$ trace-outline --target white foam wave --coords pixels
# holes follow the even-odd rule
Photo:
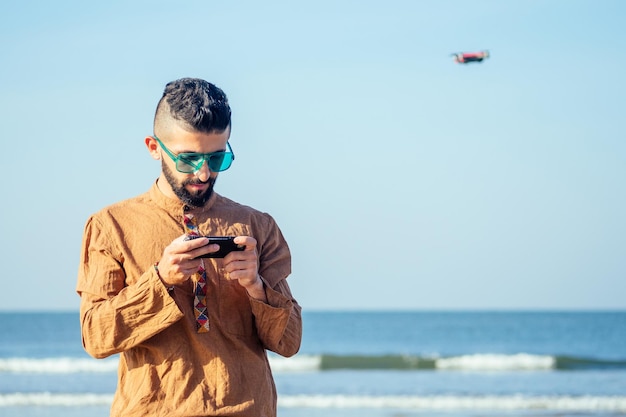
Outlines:
[[[485,354],[465,355],[461,356],[437,359],[435,365],[437,369],[454,370],[493,371],[528,370],[547,370],[554,369],[557,360],[552,356],[536,355],[521,353],[513,355],[493,354]]]
[[[364,409],[375,408],[426,410],[540,410],[582,412],[626,412],[626,397],[588,396],[542,396],[534,397],[518,395],[512,396],[356,396],[334,395],[279,395],[278,406],[285,408],[308,408],[327,409],[360,408]],[[55,394],[47,392],[39,393],[24,393],[0,394],[0,408],[37,406],[48,407],[68,407],[109,406],[113,399],[113,394]]]
[[[0,407],[40,406],[46,407],[51,406],[79,407],[90,406],[108,406],[112,403],[113,395],[105,394],[54,394],[46,392],[40,393],[26,393],[0,394]]]
[[[275,355],[268,356],[268,357],[272,371],[280,373],[295,372],[311,372],[320,370],[322,359],[322,357],[318,355],[299,355],[288,358],[282,357]]]
[[[44,358],[40,359],[28,358],[16,358],[0,359],[0,372],[21,373],[59,374],[89,372],[92,373],[99,373],[116,372],[118,364],[117,358],[107,359],[102,360],[70,358]]]
[[[555,368],[556,360],[553,356],[532,355],[521,353],[516,355],[482,354],[468,355],[436,359],[435,364],[436,369],[445,370],[492,371],[548,370]],[[41,374],[100,373],[117,372],[118,358],[112,358],[100,360],[88,358],[66,358],[10,358],[0,359],[0,373],[37,373]],[[271,354],[269,358],[270,365],[273,371],[278,373],[299,372],[312,372],[321,370],[322,360],[322,355],[299,355],[290,358],[286,358]]]
[[[26,373],[49,374],[92,373],[103,373],[116,372],[118,365],[118,359],[114,358],[101,360],[86,358],[87,359],[69,358],[42,358],[38,359],[30,358],[16,358],[0,359],[0,373]],[[290,358],[286,358],[273,355],[269,357],[270,365],[273,371],[282,373],[291,372],[305,372],[316,371],[320,369],[321,361],[321,356],[315,355],[300,355]]]
[[[310,395],[297,395],[293,396],[279,396],[278,406],[289,408],[395,408],[425,410],[538,410],[600,411],[626,412],[626,397],[610,397],[588,396],[575,397],[567,396],[543,396],[539,397],[517,396],[486,396],[482,397],[454,396],[378,396]]]

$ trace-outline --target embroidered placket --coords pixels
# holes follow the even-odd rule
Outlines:
[[[204,265],[204,261],[203,259],[195,275],[196,281],[194,293],[194,313],[196,320],[197,333],[205,333],[209,331],[209,321],[208,312],[206,304],[206,270]],[[193,236],[199,236],[198,228],[195,221],[193,214],[185,213],[184,216],[184,225],[187,234]]]

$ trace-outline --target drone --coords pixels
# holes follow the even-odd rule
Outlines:
[[[485,50],[484,51],[472,52],[462,52],[450,54],[455,58],[453,58],[456,63],[463,64],[467,64],[473,62],[481,62],[485,59],[489,58],[489,51]]]

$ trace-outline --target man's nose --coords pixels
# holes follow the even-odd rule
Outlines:
[[[211,172],[208,166],[208,161],[204,160],[200,168],[197,170],[195,174],[198,179],[203,182],[207,182],[210,177]]]

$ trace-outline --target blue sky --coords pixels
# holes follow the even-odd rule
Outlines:
[[[234,113],[231,142],[237,158],[232,168],[218,177],[217,192],[274,215],[288,240],[293,254],[292,290],[305,309],[624,309],[626,288],[626,144],[623,123],[626,100],[626,3],[619,1],[265,1],[133,1],[83,2],[8,1],[0,4],[0,42],[3,58],[0,67],[4,202],[0,219],[2,240],[0,309],[77,309],[79,300],[74,290],[83,226],[88,216],[107,204],[145,192],[159,174],[160,165],[149,157],[142,140],[150,134],[155,106],[167,81],[186,76],[205,78],[226,90]],[[482,64],[454,65],[451,52],[488,49],[492,57]]]

